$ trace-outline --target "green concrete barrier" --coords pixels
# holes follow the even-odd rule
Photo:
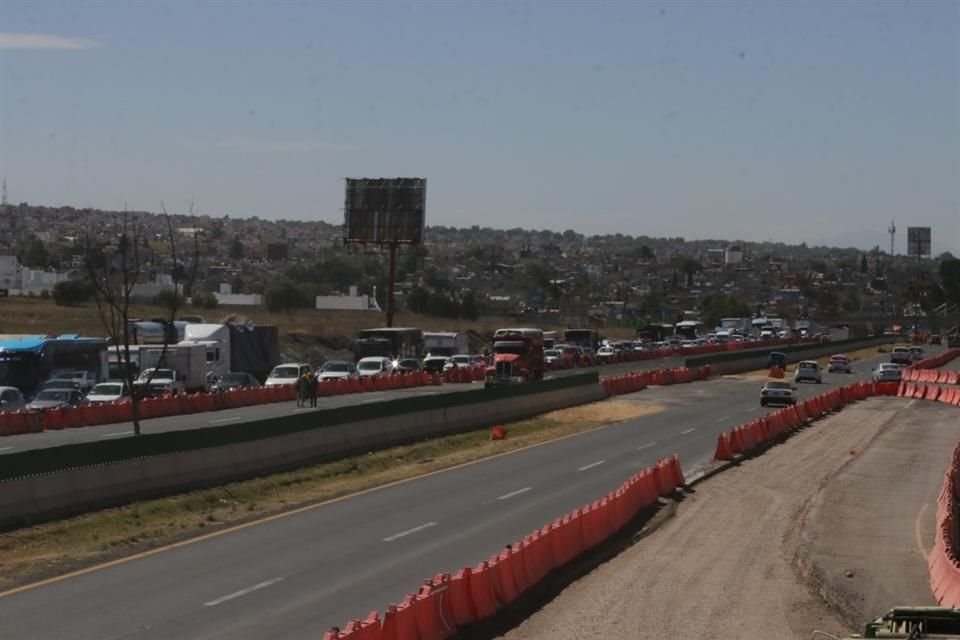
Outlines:
[[[895,339],[889,336],[876,336],[864,338],[854,338],[848,340],[812,343],[801,343],[776,347],[719,353],[693,357],[685,359],[685,366],[691,368],[698,367],[707,364],[734,363],[738,361],[750,361],[755,363],[763,355],[764,362],[769,353],[775,351],[785,353],[788,363],[792,363],[811,357],[818,357],[835,353],[841,353],[871,346],[877,346],[891,342]]]
[[[4,455],[0,467],[0,481],[21,477],[57,472],[66,469],[99,465],[146,457],[219,447],[293,434],[300,432],[384,417],[475,405],[540,394],[587,385],[598,385],[599,379],[597,371],[538,382],[453,393],[445,393],[334,408],[220,426],[150,434],[114,440],[72,444],[25,451]]]

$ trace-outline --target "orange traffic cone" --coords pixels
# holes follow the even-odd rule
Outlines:
[[[502,440],[507,438],[508,433],[506,429],[501,425],[496,425],[491,429],[490,440]]]

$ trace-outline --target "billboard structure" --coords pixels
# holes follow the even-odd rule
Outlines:
[[[346,178],[345,205],[344,242],[351,243],[419,245],[424,241],[426,178]]]
[[[908,227],[907,232],[908,256],[925,257],[931,255],[931,227]]]
[[[394,295],[397,250],[400,245],[421,245],[424,237],[425,216],[426,178],[347,178],[345,188],[344,223],[344,244],[371,244],[389,248],[390,257],[389,282],[386,309],[386,326],[392,327],[395,310]]]

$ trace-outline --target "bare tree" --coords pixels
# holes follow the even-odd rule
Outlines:
[[[140,404],[147,394],[157,368],[150,372],[145,380],[139,380],[129,348],[135,341],[131,325],[131,308],[134,302],[136,285],[140,283],[148,263],[143,251],[147,239],[142,222],[125,210],[121,217],[120,230],[105,241],[98,240],[89,230],[84,236],[84,262],[86,273],[94,288],[94,297],[100,318],[111,344],[110,348],[117,353],[121,376],[129,391],[135,435],[140,435]],[[196,231],[193,235],[193,249],[189,267],[185,269],[180,260],[177,249],[177,240],[171,217],[161,205],[166,226],[167,240],[172,262],[173,294],[166,306],[165,333],[175,332],[173,323],[185,299],[182,292],[193,287],[198,267],[199,245]],[[170,340],[170,335],[165,335],[159,361],[165,359]],[[191,204],[190,211],[192,217],[193,209]]]

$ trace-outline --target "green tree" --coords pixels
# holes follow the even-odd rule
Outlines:
[[[418,286],[413,288],[406,298],[406,305],[409,311],[414,313],[423,314],[428,312],[430,296],[429,292],[423,288]]]
[[[940,262],[938,272],[940,284],[945,300],[952,304],[960,305],[960,260],[956,259],[950,259]]]
[[[243,292],[245,288],[245,284],[241,276],[237,275],[232,278],[231,283],[231,289],[232,293],[238,294]]]
[[[49,255],[45,244],[38,238],[30,235],[22,245],[22,250],[19,257],[20,262],[26,267],[36,269],[45,269],[49,263]]]
[[[244,256],[244,247],[242,242],[238,236],[234,236],[229,247],[228,252],[229,258],[233,260],[241,260]]]
[[[299,308],[304,308],[310,306],[310,301],[306,299],[303,293],[296,283],[288,278],[277,278],[269,283],[265,289],[265,296],[267,308],[273,312],[288,311]]]
[[[728,294],[712,294],[703,298],[700,309],[701,320],[708,329],[720,325],[721,318],[739,318],[751,316],[750,306],[742,299],[736,296]]]
[[[86,280],[75,279],[57,283],[53,288],[53,297],[54,301],[57,306],[73,306],[90,300],[94,294],[93,286]]]
[[[469,320],[476,320],[479,314],[478,306],[475,295],[472,291],[468,291],[463,297],[460,303],[460,317]]]
[[[215,309],[218,305],[218,301],[215,295],[209,291],[201,291],[195,292],[191,299],[192,305],[204,308],[205,309]]]
[[[185,301],[185,296],[174,289],[163,289],[153,298],[153,304],[168,310],[182,307]]]

